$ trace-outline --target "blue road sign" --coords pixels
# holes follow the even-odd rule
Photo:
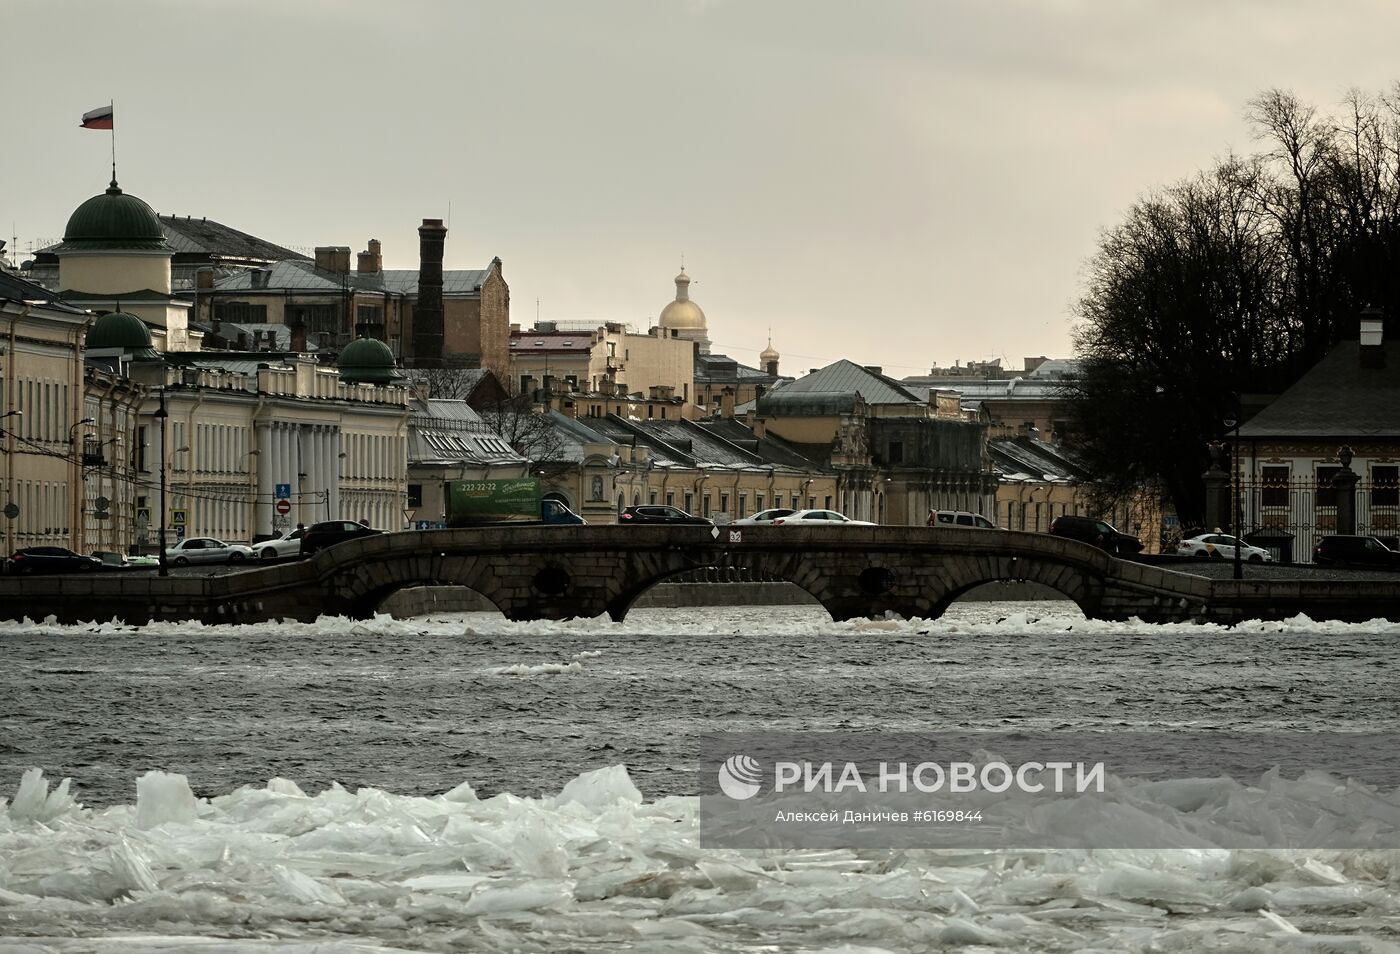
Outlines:
[[[290,499],[291,495],[291,485],[288,483],[280,483],[275,485],[275,499]]]

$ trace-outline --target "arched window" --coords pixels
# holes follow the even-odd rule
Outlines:
[[[617,511],[619,515],[625,510],[625,499],[622,493],[618,493],[616,498],[617,504]]]

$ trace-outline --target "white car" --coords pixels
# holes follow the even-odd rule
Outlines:
[[[797,510],[786,516],[777,518],[772,521],[772,525],[795,526],[875,526],[871,522],[851,519],[835,511],[834,510]]]
[[[213,538],[193,537],[184,539],[166,550],[167,562],[177,566],[182,566],[197,563],[227,563],[234,564],[254,559],[253,549],[245,545],[226,543]]]
[[[294,530],[285,532],[277,537],[254,544],[251,548],[255,557],[261,561],[269,562],[281,559],[290,559],[299,558],[301,554],[301,539],[305,531],[303,527]]]
[[[1268,550],[1249,545],[1230,535],[1215,533],[1209,533],[1182,540],[1177,547],[1177,556],[1189,556],[1199,558],[1234,559],[1239,547],[1241,560],[1254,563],[1272,562],[1272,555]]]
[[[766,526],[771,525],[778,519],[788,517],[797,511],[789,508],[772,508],[754,513],[750,516],[734,520],[731,525],[740,526]]]

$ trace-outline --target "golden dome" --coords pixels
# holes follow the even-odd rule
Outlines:
[[[768,346],[759,354],[759,360],[764,366],[770,362],[779,360],[780,356],[778,352],[773,348],[770,337],[768,342]]]
[[[689,300],[688,287],[692,280],[682,271],[675,279],[677,291],[675,300],[667,305],[661,312],[658,321],[659,326],[666,329],[687,330],[707,330],[705,314],[698,305]]]

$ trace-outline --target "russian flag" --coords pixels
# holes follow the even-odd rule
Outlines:
[[[107,105],[84,113],[82,117],[81,128],[107,130],[114,129],[113,118],[113,105]]]

